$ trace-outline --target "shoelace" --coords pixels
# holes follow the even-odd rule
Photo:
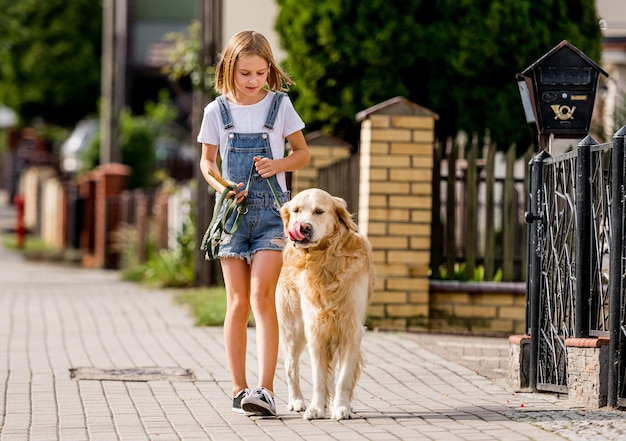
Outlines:
[[[269,393],[265,389],[259,388],[252,391],[252,395],[265,401],[269,403],[271,403],[271,397]]]

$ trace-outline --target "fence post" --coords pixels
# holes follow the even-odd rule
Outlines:
[[[449,138],[447,151],[448,171],[446,190],[446,231],[445,235],[446,239],[446,278],[452,280],[455,278],[455,267],[457,250],[456,245],[456,216],[457,202],[456,195],[457,191],[456,186],[456,167],[459,151],[457,143],[453,140]]]
[[[529,247],[528,245],[524,251],[521,268],[521,280],[528,280],[527,274],[528,270]],[[529,171],[530,171],[528,166],[524,177],[523,194],[526,195],[529,193],[530,180]],[[524,156],[525,163],[529,163],[532,158],[534,154],[534,148],[531,144]],[[528,236],[528,229],[522,229],[522,243],[528,244],[529,237]]]
[[[591,156],[591,146],[598,144],[592,136],[587,136],[578,144],[576,196],[575,206],[576,214],[576,229],[575,242],[576,261],[575,265],[576,279],[575,311],[574,324],[574,338],[580,338],[589,337],[589,301],[591,293],[590,262],[591,243],[590,238],[591,227],[590,198]]]
[[[432,223],[432,242],[436,244],[443,243],[443,227],[441,217],[441,173],[442,151],[445,145],[440,142],[435,142],[433,150],[433,178],[431,215]],[[431,271],[433,279],[439,279],[441,276],[440,266],[442,258],[442,247],[438,246],[431,246]]]
[[[512,144],[506,152],[506,174],[503,189],[503,216],[502,239],[502,281],[510,281],[514,280],[514,271],[516,224],[517,215],[515,203],[516,196],[515,193],[515,183],[514,168],[516,157],[516,145]]]
[[[613,408],[617,408],[619,381],[620,373],[618,367],[621,359],[620,328],[621,304],[623,277],[622,256],[623,252],[625,179],[624,139],[626,135],[626,125],[614,134],[611,163],[613,184],[612,186],[611,225],[609,283],[610,294],[609,299],[609,360],[607,406]]]
[[[526,323],[531,335],[529,363],[529,385],[532,390],[537,391],[537,372],[539,341],[539,310],[541,286],[541,240],[543,216],[541,208],[541,195],[543,184],[543,163],[550,155],[543,149],[539,154],[532,158],[529,164],[530,186],[528,205],[528,210],[525,214],[525,220],[528,225],[529,249],[528,258],[529,274],[527,286],[526,303]]]
[[[476,259],[477,239],[478,229],[477,225],[478,183],[477,158],[478,140],[476,135],[474,135],[470,144],[467,154],[467,167],[465,187],[465,198],[466,202],[465,209],[465,223],[466,227],[464,244],[466,260],[465,275],[467,280],[473,280],[474,273],[476,268]]]
[[[485,144],[486,154],[483,156],[486,157],[485,174],[485,213],[495,213],[495,207],[494,198],[496,182],[495,171],[495,159],[496,145],[489,142]],[[495,272],[495,249],[496,245],[495,228],[495,216],[487,215],[485,218],[484,270],[485,280],[493,280]]]

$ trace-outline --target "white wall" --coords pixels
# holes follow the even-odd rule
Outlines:
[[[606,23],[606,28],[603,34],[608,37],[626,36],[626,3],[622,0],[596,0],[596,8],[600,19]]]
[[[275,22],[278,11],[278,7],[274,0],[223,0],[223,46],[230,40],[230,38],[238,32],[246,30],[252,30],[260,32],[267,38],[272,47],[276,59],[280,62],[285,59],[285,54],[280,46],[278,36],[275,30]]]
[[[623,99],[626,94],[626,44],[615,42],[618,37],[626,37],[626,2],[622,0],[596,0],[596,6],[597,12],[603,26],[603,35],[610,40],[604,44],[601,65],[610,74],[608,79],[602,78],[603,107],[605,135],[609,140],[613,133],[620,128],[622,121],[615,121],[613,117],[616,108],[622,109],[626,104]]]

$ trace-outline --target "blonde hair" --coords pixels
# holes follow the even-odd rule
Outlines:
[[[275,60],[269,43],[265,37],[260,33],[253,31],[242,31],[233,36],[224,49],[216,66],[215,79],[215,90],[220,94],[225,95],[230,94],[236,97],[235,76],[235,65],[240,58],[253,55],[259,56],[267,61],[268,65],[268,72],[267,85],[268,89],[273,91],[282,90],[288,90],[288,86],[295,84],[289,75],[279,67]]]

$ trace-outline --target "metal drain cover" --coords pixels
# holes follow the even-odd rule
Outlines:
[[[103,369],[91,367],[70,368],[70,378],[77,380],[116,381],[135,381],[139,382],[172,380],[173,381],[194,381],[195,377],[192,370],[188,369],[176,368],[144,367],[136,368],[114,369]]]

